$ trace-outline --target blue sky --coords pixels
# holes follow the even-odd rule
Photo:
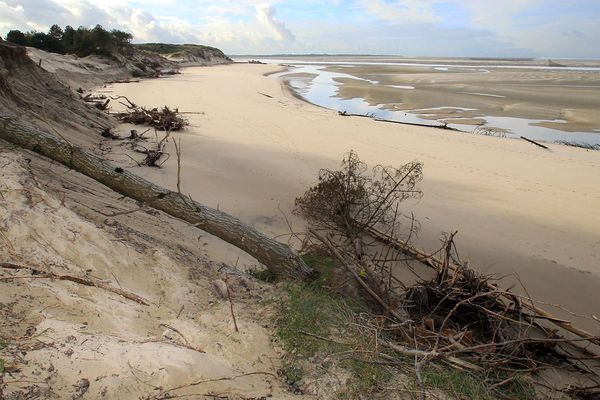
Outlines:
[[[5,34],[10,28],[46,30],[52,23],[75,26],[101,24],[109,28],[117,28],[133,32],[137,42],[160,41],[179,43],[200,43],[216,46],[231,54],[318,53],[341,53],[396,54],[408,56],[555,57],[600,58],[600,0],[351,0],[299,1],[275,0],[270,2],[246,0],[145,0],[0,0],[0,33]]]

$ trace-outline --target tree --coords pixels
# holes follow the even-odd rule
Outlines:
[[[18,30],[12,30],[10,31],[9,31],[6,37],[6,41],[19,45],[25,46],[28,44],[27,41],[26,35],[22,32]]]
[[[46,42],[46,47],[44,50],[51,52],[60,53],[64,53],[63,45],[61,40],[63,35],[63,30],[58,25],[54,24],[50,28],[47,35]]]
[[[179,219],[222,239],[248,253],[266,266],[276,275],[283,278],[291,278],[306,279],[314,273],[295,252],[291,250],[288,246],[268,237],[234,217],[219,210],[208,207],[180,194],[158,186],[127,171],[123,171],[87,150],[73,146],[56,136],[25,125],[11,118],[0,116],[0,138],[39,153],[86,175],[93,179],[122,194]]]
[[[118,48],[126,47],[130,45],[132,38],[133,40],[133,35],[127,32],[122,31],[114,29],[110,32],[114,39],[116,44]]]
[[[111,33],[106,30],[99,24],[92,29],[91,34],[94,50],[93,48],[93,52],[98,54],[109,55],[116,49],[116,45]]]
[[[70,53],[74,52],[74,45],[76,33],[75,29],[71,26],[67,25],[64,30],[61,39],[62,46],[65,53]]]
[[[64,54],[65,53],[73,53],[81,57],[96,54],[109,56],[117,52],[125,53],[127,49],[132,49],[131,42],[133,35],[127,32],[114,29],[110,31],[107,30],[100,25],[96,25],[93,29],[81,26],[76,29],[68,25],[63,30],[59,25],[55,24],[50,27],[47,33],[43,33],[35,31],[31,31],[24,33],[17,30],[10,31],[7,36],[7,40],[16,44],[25,45],[51,52]]]
[[[63,35],[63,31],[61,27],[56,24],[55,24],[51,26],[48,32],[48,36],[49,36],[54,39],[59,40],[61,40]]]
[[[47,50],[49,46],[49,39],[48,35],[42,32],[31,31],[26,34],[27,39],[27,43],[29,46],[37,48],[43,50]]]

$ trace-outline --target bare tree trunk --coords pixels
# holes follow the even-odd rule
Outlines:
[[[227,213],[205,206],[187,197],[154,184],[140,177],[110,163],[79,147],[74,146],[55,136],[21,124],[11,119],[0,116],[0,138],[26,149],[36,152],[92,178],[117,192],[189,223],[241,249],[265,265],[277,276],[305,279],[313,272],[289,247],[266,236]]]

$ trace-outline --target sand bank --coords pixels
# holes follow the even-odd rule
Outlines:
[[[378,65],[360,66],[329,66],[327,71],[349,74],[362,79],[337,79],[342,85],[339,92],[340,97],[346,99],[362,97],[372,105],[402,103],[402,110],[415,110],[439,107],[456,107],[461,111],[459,116],[465,118],[489,116],[561,121],[556,123],[548,122],[542,126],[566,132],[592,132],[600,127],[600,116],[596,111],[600,106],[600,71],[594,70],[587,71],[492,68],[487,69],[456,67],[439,68],[427,67]],[[428,112],[431,120],[449,118],[444,113]],[[399,90],[398,86],[415,88],[412,90]]]
[[[302,222],[290,215],[294,199],[315,182],[319,168],[336,168],[345,153],[354,148],[367,163],[397,164],[413,160],[424,161],[423,200],[406,204],[405,212],[413,211],[423,226],[417,243],[431,251],[438,248],[440,231],[459,230],[458,242],[461,256],[485,272],[501,275],[517,272],[533,296],[541,301],[559,302],[583,314],[600,313],[597,294],[600,289],[600,186],[600,153],[553,145],[546,151],[523,141],[487,137],[427,128],[383,123],[363,118],[339,117],[336,112],[313,106],[296,98],[276,79],[263,76],[279,67],[265,65],[233,65],[208,68],[188,68],[179,76],[112,86],[114,94],[125,95],[135,103],[147,106],[176,106],[182,111],[202,114],[188,114],[191,126],[179,135],[183,145],[182,189],[197,200],[226,211],[275,237],[289,231],[281,212],[288,216],[297,230],[302,230]],[[175,188],[176,162],[172,158],[163,169],[131,168],[137,173],[166,187]],[[597,326],[587,324],[588,328],[597,330]]]

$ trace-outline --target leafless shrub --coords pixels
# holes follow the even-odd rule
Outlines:
[[[418,378],[424,365],[434,360],[443,360],[456,368],[465,369],[488,379],[490,392],[517,379],[524,373],[559,367],[586,378],[591,383],[597,384],[600,376],[588,360],[600,360],[596,346],[600,346],[600,337],[576,327],[538,307],[530,298],[501,288],[499,282],[470,268],[468,263],[461,261],[454,242],[456,231],[444,237],[442,246],[437,252],[428,253],[413,246],[409,239],[401,240],[400,208],[402,201],[422,196],[417,184],[422,180],[422,163],[412,162],[396,168],[378,165],[371,169],[352,151],[343,158],[340,170],[323,169],[319,172],[318,183],[297,199],[295,212],[309,220],[309,241],[315,238],[317,247],[337,259],[345,277],[358,283],[357,287],[375,314],[383,315],[388,347],[405,356],[418,357],[415,368]],[[403,268],[411,268],[417,282],[400,280],[395,273]],[[421,275],[411,267],[417,261],[435,273]],[[597,386],[590,385],[574,389],[596,394]],[[412,217],[410,232],[414,230],[415,221]],[[547,326],[553,322],[560,330]]]
[[[322,169],[319,174],[317,185],[311,188],[301,197],[296,199],[294,212],[307,218],[311,224],[340,233],[349,238],[355,238],[364,232],[368,227],[394,224],[398,217],[398,207],[400,202],[410,198],[419,198],[422,194],[417,185],[422,179],[422,162],[411,162],[397,168],[389,166],[378,165],[369,170],[366,164],[360,160],[356,152],[352,151],[343,158],[340,170]]]

